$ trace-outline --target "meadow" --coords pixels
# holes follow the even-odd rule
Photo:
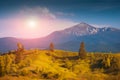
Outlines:
[[[83,59],[82,59],[78,56],[78,52],[72,52],[68,51],[58,50],[50,51],[52,50],[46,50],[33,49],[29,50],[25,50],[20,52],[13,51],[9,51],[8,53],[0,55],[0,80],[119,80],[120,76],[120,54],[118,53],[115,54],[111,53],[97,53],[91,52],[87,53],[86,57]],[[17,52],[18,53],[20,54],[18,58]]]

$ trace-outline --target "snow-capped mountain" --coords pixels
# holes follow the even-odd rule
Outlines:
[[[83,23],[80,23],[72,27],[66,29],[62,31],[64,34],[67,34],[79,36],[87,35],[94,34],[98,32],[98,29],[88,24],[81,22]]]
[[[56,31],[51,34],[48,36],[47,37],[50,41],[50,37],[52,42],[53,41],[56,45],[56,48],[61,49],[67,50],[78,51],[80,41],[84,41],[86,45],[86,49],[89,51],[98,51],[102,52],[100,51],[109,52],[119,52],[120,50],[120,29],[109,27],[98,28],[90,25],[86,23],[82,22],[83,23],[80,23],[71,27],[60,31]]]
[[[78,36],[91,35],[96,34],[101,32],[110,31],[115,31],[119,29],[117,29],[108,27],[98,28],[95,27],[83,22],[82,22],[78,24],[69,28],[65,29],[61,31],[58,32],[61,32],[63,34],[73,35]]]
[[[80,44],[81,41],[84,41],[85,43],[85,44],[87,51],[90,51],[95,52],[93,51],[100,52],[120,52],[120,29],[113,28],[109,27],[97,28],[86,23],[82,22],[83,23],[80,23],[69,28],[63,30],[57,31],[54,32],[45,37],[41,38],[33,39],[20,39],[8,37],[9,38],[0,38],[0,51],[7,51],[16,49],[16,46],[17,42],[21,42],[23,45],[24,43],[24,45],[26,49],[36,48],[47,49],[51,41],[52,42],[55,44],[55,48],[57,49],[61,49],[74,51],[78,51]]]

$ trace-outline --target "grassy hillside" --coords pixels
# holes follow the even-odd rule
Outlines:
[[[120,76],[120,54],[104,53],[87,53],[87,57],[84,59],[80,59],[78,56],[78,52],[74,52],[58,50],[51,51],[47,50],[42,50],[34,49],[32,50],[25,50],[21,52],[18,53],[20,53],[22,57],[20,61],[18,63],[14,62],[16,61],[16,56],[17,52],[9,52],[9,54],[1,55],[0,58],[0,80],[49,80],[47,79],[54,80],[119,80]]]

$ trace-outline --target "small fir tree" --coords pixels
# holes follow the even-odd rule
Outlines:
[[[15,63],[19,63],[22,59],[23,57],[24,47],[21,43],[17,43],[17,47],[18,47],[16,54]]]
[[[86,58],[87,53],[85,49],[85,45],[84,42],[81,42],[79,52],[79,58],[84,59]]]
[[[50,51],[52,51],[53,53],[54,49],[54,44],[52,43],[51,42],[49,47]]]
[[[17,51],[23,51],[24,50],[24,46],[20,43],[17,43],[17,47],[18,47]]]

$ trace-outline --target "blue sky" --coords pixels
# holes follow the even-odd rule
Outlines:
[[[42,25],[41,24],[42,28],[36,28],[41,30],[41,34],[39,36],[38,34],[39,30],[38,32],[35,30],[30,33],[24,33],[27,35],[23,38],[32,38],[27,34],[35,34],[31,37],[34,38],[39,37],[47,35],[52,32],[56,30],[60,30],[71,26],[80,22],[85,22],[99,27],[110,26],[117,28],[120,28],[120,1],[118,0],[0,0],[0,37],[23,37],[22,35],[23,35],[21,31],[13,32],[13,30],[18,29],[25,30],[23,29],[27,30],[27,28],[18,27],[17,25],[13,25],[12,23],[16,21],[16,24],[18,19],[24,20],[23,19],[24,16],[24,19],[29,18],[32,16],[39,17],[39,23],[42,24],[42,22],[45,24],[47,24],[47,23],[44,23],[44,21],[47,22],[48,21],[48,23],[48,25]],[[54,26],[51,28],[47,29],[48,27],[49,26]],[[43,26],[45,30],[46,28],[46,32],[43,30]],[[45,20],[41,21],[41,19],[45,19]],[[49,24],[50,22],[54,24]],[[20,24],[21,26],[22,23],[17,23]],[[47,19],[47,21],[46,21],[46,17]],[[48,17],[50,19],[48,20]],[[11,23],[11,27],[10,25]],[[22,16],[22,19],[21,18]],[[18,32],[20,33],[17,33]]]

